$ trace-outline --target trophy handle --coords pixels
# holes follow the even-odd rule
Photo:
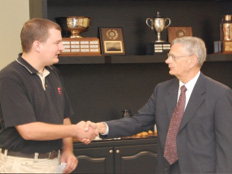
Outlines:
[[[87,31],[91,29],[92,27],[92,19],[93,21],[94,17],[88,17],[90,20],[90,26],[85,30]]]
[[[171,19],[169,18],[165,18],[165,24],[168,20],[167,26],[166,24],[165,29],[171,25]]]
[[[149,18],[147,18],[146,21],[146,25],[153,30],[154,28],[153,23],[153,19]]]

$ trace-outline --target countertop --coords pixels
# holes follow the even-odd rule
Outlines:
[[[111,139],[95,140],[91,143],[87,145],[84,144],[75,140],[74,141],[74,148],[90,148],[101,147],[118,146],[125,146],[136,145],[153,144],[157,144],[157,137],[155,136],[149,136],[145,138],[119,138]]]

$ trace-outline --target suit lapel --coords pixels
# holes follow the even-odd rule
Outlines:
[[[178,93],[179,83],[178,79],[175,79],[168,91],[168,92],[165,98],[166,103],[168,112],[168,117],[170,121],[171,119],[171,118],[177,103],[177,99]]]
[[[199,107],[205,99],[205,94],[204,96],[206,86],[205,85],[205,76],[202,74],[200,74],[200,75],[193,90],[191,95],[187,106],[185,112],[183,116],[179,130],[180,131],[181,131],[191,118],[198,109]]]

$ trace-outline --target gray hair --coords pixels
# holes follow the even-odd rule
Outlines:
[[[206,59],[206,55],[207,55],[206,51],[206,47],[204,41],[198,37],[186,36],[184,37],[177,38],[172,41],[172,45],[175,44],[182,44],[189,53],[191,55],[195,55],[198,59],[198,65],[201,67]]]

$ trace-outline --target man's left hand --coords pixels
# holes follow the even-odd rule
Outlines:
[[[75,170],[78,164],[78,160],[74,154],[73,153],[73,152],[66,150],[65,152],[64,150],[61,156],[61,163],[66,163],[66,168],[64,169],[64,173],[70,173],[74,170]]]

